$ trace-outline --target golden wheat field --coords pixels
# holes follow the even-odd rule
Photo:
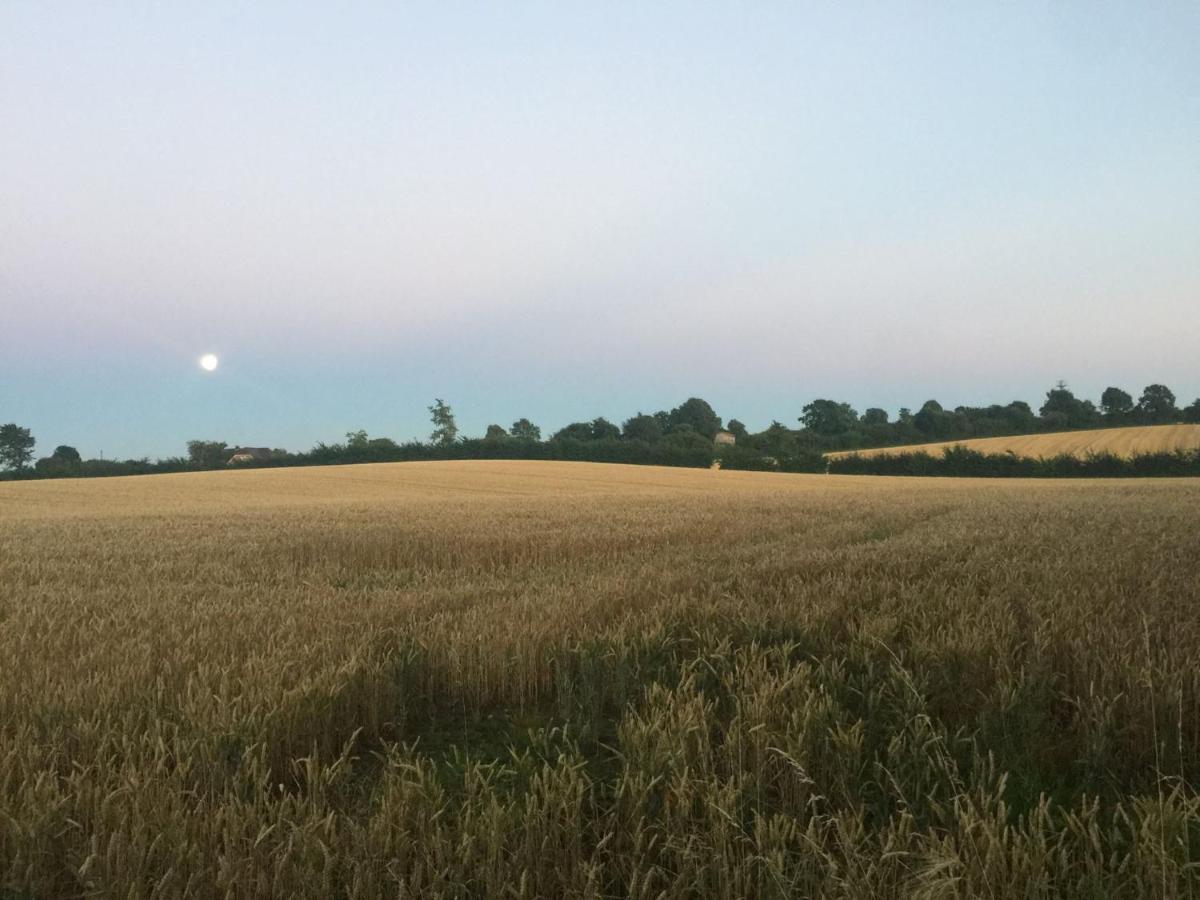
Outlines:
[[[865,456],[926,452],[936,456],[946,447],[961,446],[986,454],[1012,453],[1022,457],[1045,458],[1061,455],[1084,457],[1094,454],[1109,454],[1127,458],[1144,454],[1200,449],[1200,424],[1175,424],[1171,425],[1136,426],[1078,431],[996,437],[829,453],[830,458],[855,454]]]
[[[244,898],[493,897],[1182,897],[1200,895],[1200,487],[1188,481],[1056,481],[862,478],[537,462],[448,462],[247,471],[0,484],[0,897]]]

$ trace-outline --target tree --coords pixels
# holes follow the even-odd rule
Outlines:
[[[59,445],[51,456],[42,458],[37,461],[34,468],[38,473],[48,477],[60,477],[68,475],[79,474],[82,460],[77,450],[73,447],[66,445]]]
[[[663,425],[657,417],[639,413],[623,423],[623,434],[626,439],[644,441],[650,443],[658,442],[663,436]]]
[[[721,419],[707,402],[701,399],[693,397],[674,409],[668,414],[667,431],[672,431],[689,424],[695,431],[711,440],[716,433],[721,430]]]
[[[33,449],[36,442],[31,433],[30,429],[21,427],[12,422],[0,426],[0,463],[5,467],[20,471],[24,469],[33,457]]]
[[[1134,403],[1130,394],[1116,387],[1109,386],[1101,395],[1100,408],[1104,416],[1108,418],[1113,418],[1126,415],[1134,409]]]
[[[692,425],[685,423],[675,428],[663,438],[663,444],[680,449],[712,449],[712,439],[696,430]]]
[[[51,458],[69,464],[77,464],[81,462],[81,457],[77,449],[68,445],[59,445],[54,451]]]
[[[613,423],[602,417],[598,417],[590,423],[591,431],[591,438],[594,440],[611,440],[619,439],[621,435],[621,429]]]
[[[1175,396],[1171,390],[1164,385],[1158,384],[1152,384],[1144,388],[1142,395],[1137,404],[1137,408],[1140,415],[1153,422],[1174,422],[1178,412]]]
[[[800,419],[806,429],[820,435],[836,435],[852,430],[858,423],[858,413],[848,404],[825,399],[817,399],[803,407],[803,414]]]
[[[347,449],[360,450],[366,449],[370,444],[368,434],[365,430],[361,430],[346,432]]]
[[[435,398],[434,404],[428,408],[434,429],[431,435],[431,441],[440,446],[447,447],[454,444],[458,435],[458,428],[451,408],[441,398]]]
[[[785,426],[777,421],[772,421],[771,425],[762,432],[754,436],[753,441],[763,452],[776,457],[786,457],[794,454],[796,450],[796,443],[795,434]]]
[[[1185,423],[1200,424],[1200,397],[1191,404],[1182,410],[1182,418]]]
[[[621,434],[620,430],[615,424],[602,417],[588,422],[574,422],[561,429],[552,436],[552,440],[563,438],[584,441],[619,439]]]
[[[914,416],[912,422],[915,428],[923,434],[929,437],[943,437],[950,436],[955,430],[957,423],[954,414],[945,411],[941,404],[933,398],[926,401]]]
[[[1059,381],[1054,388],[1047,392],[1047,399],[1039,411],[1040,416],[1045,424],[1052,427],[1067,428],[1082,427],[1092,424],[1097,418],[1095,407],[1088,401],[1079,400],[1069,389],[1065,382]]]
[[[739,420],[735,418],[729,420],[726,425],[726,430],[733,434],[738,442],[744,442],[748,435],[747,427]]]
[[[531,422],[526,418],[521,418],[513,423],[510,430],[512,437],[524,440],[537,441],[541,440],[541,431],[539,427]]]
[[[888,414],[884,409],[878,408],[869,408],[863,413],[861,421],[865,425],[884,425],[888,424],[889,418]]]
[[[1036,428],[1036,417],[1028,403],[1024,401],[1016,400],[1002,408],[1001,415],[1010,429],[1023,432],[1032,431]]]
[[[222,441],[191,440],[187,442],[187,448],[189,461],[194,467],[206,469],[218,468],[226,463],[227,444]]]
[[[508,438],[508,432],[501,426],[497,424],[489,424],[487,428],[484,440],[494,442],[502,441]]]
[[[588,422],[576,422],[569,424],[552,435],[551,440],[566,439],[585,441],[591,440],[592,436],[592,423]]]

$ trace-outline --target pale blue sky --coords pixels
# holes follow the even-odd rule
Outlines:
[[[111,456],[179,454],[192,436],[302,449],[356,427],[402,439],[429,432],[425,407],[435,395],[451,401],[468,433],[526,415],[550,431],[573,419],[669,407],[694,394],[758,429],[775,417],[790,424],[816,395],[887,407],[1039,399],[1059,377],[1092,398],[1111,382],[1133,391],[1159,380],[1190,402],[1200,387],[1200,3],[882,4],[510,3],[502,4],[98,3],[6,0],[0,11],[0,416],[32,427],[43,454],[62,442]],[[206,350],[222,354],[222,368],[206,376],[195,363]]]

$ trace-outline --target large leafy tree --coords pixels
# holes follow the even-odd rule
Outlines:
[[[588,422],[577,422],[569,424],[553,434],[551,440],[563,439],[570,439],[583,441],[592,440],[592,423]]]
[[[661,421],[653,415],[647,415],[640,412],[623,423],[623,433],[625,438],[632,440],[639,440],[652,443],[661,439],[663,435],[663,427]]]
[[[667,417],[667,430],[672,431],[688,425],[695,431],[711,440],[716,433],[721,430],[722,423],[720,418],[706,401],[694,397],[688,399],[678,407],[671,410]]]
[[[35,469],[41,474],[52,477],[57,477],[79,473],[82,460],[77,449],[68,445],[59,445],[50,457],[39,459],[35,465]]]
[[[33,449],[36,443],[30,429],[19,426],[14,423],[0,425],[0,465],[19,471],[24,469],[33,458]]]
[[[1126,415],[1134,409],[1134,401],[1130,394],[1119,388],[1110,386],[1101,394],[1100,409],[1104,415],[1111,418]]]
[[[1039,413],[1045,424],[1051,427],[1069,428],[1086,426],[1096,421],[1097,413],[1093,404],[1077,398],[1064,382],[1060,381],[1054,388],[1047,392],[1047,398]]]
[[[927,400],[912,418],[912,425],[924,435],[930,438],[950,438],[960,436],[965,417],[946,410],[942,406],[936,399]]]
[[[534,424],[526,418],[521,418],[513,423],[510,429],[510,433],[512,437],[525,440],[537,441],[541,439],[541,432],[540,427]]]
[[[1182,417],[1184,422],[1196,424],[1200,424],[1200,397],[1191,404],[1182,410]]]
[[[869,408],[863,413],[862,420],[863,424],[868,425],[884,425],[888,424],[889,416],[886,410],[879,408]]]
[[[939,425],[944,412],[942,405],[935,399],[929,399],[923,404],[913,418],[914,426],[922,432],[932,435],[940,431]]]
[[[754,436],[754,440],[765,453],[778,457],[784,457],[794,454],[796,450],[796,438],[794,433],[785,426],[777,421],[773,421],[770,426],[762,432]]]
[[[228,447],[224,441],[190,440],[187,444],[188,457],[191,464],[198,468],[217,468],[225,464]]]
[[[441,446],[449,446],[454,444],[457,439],[459,429],[456,423],[454,415],[449,405],[439,398],[435,398],[434,404],[428,408],[434,428],[431,434],[431,442]]]
[[[501,426],[497,424],[488,424],[484,440],[493,442],[502,441],[508,438],[508,432]]]
[[[614,440],[620,438],[621,434],[621,429],[615,424],[603,417],[599,417],[590,422],[591,432],[591,438],[594,440]]]
[[[1145,387],[1137,405],[1138,413],[1151,422],[1169,422],[1174,421],[1178,413],[1175,396],[1169,388],[1160,384],[1152,384]]]
[[[857,412],[848,404],[825,399],[817,399],[803,407],[801,421],[807,430],[823,435],[833,435],[842,434],[853,429],[859,421]]]
[[[1013,430],[1021,432],[1032,431],[1036,426],[1036,417],[1028,403],[1024,401],[1017,400],[1011,402],[1000,409],[999,418],[1005,422],[1006,430]]]
[[[54,449],[52,456],[53,459],[69,464],[77,464],[81,462],[81,457],[77,449],[68,445],[60,445]]]
[[[689,424],[683,424],[672,430],[662,441],[667,445],[682,449],[711,449],[713,440],[699,432]]]

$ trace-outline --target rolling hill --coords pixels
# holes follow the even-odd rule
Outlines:
[[[1065,454],[1084,457],[1090,454],[1108,453],[1123,457],[1188,449],[1200,449],[1200,424],[1177,424],[1173,425],[1142,426],[995,437],[837,452],[826,454],[830,457],[840,457],[857,454],[863,456],[894,455],[924,452],[937,456],[945,447],[962,446],[987,454],[1013,453],[1019,456],[1045,458]]]

